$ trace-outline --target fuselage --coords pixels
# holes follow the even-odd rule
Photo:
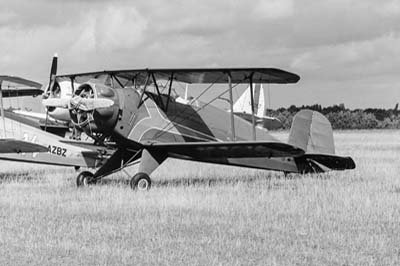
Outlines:
[[[194,104],[184,104],[177,102],[173,99],[170,100],[167,110],[162,110],[158,104],[151,99],[147,99],[139,110],[140,120],[135,121],[134,126],[130,132],[129,137],[139,142],[150,141],[168,142],[172,140],[177,141],[233,141],[231,126],[231,115],[226,111],[208,104],[198,101]],[[235,140],[252,140],[252,125],[247,121],[239,117],[234,116],[235,134]],[[256,140],[269,141],[277,141],[267,130],[260,128],[256,128]]]
[[[121,116],[115,126],[114,133],[122,140],[129,140],[140,143],[163,142],[167,143],[176,142],[233,141],[231,129],[231,114],[226,111],[199,101],[193,104],[184,104],[177,102],[171,98],[169,99],[168,108],[165,109],[167,97],[162,95],[163,103],[159,104],[161,100],[154,95],[150,95],[141,105],[139,102],[140,96],[139,92],[131,90],[128,97],[123,97],[123,106],[128,107],[123,109]],[[297,172],[298,170],[294,158],[230,158],[228,153],[226,157],[218,158],[200,158],[182,157],[176,156],[176,158],[222,164],[234,165],[255,168],[276,170],[288,172]],[[239,117],[234,116],[235,134],[236,140],[240,141],[247,140],[252,141],[252,125],[247,121]],[[256,141],[280,142],[265,129],[256,127]],[[124,92],[126,96],[128,92]]]

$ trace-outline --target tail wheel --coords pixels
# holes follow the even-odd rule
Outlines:
[[[138,173],[131,179],[130,184],[131,188],[136,191],[146,191],[150,189],[151,187],[151,180],[149,176],[147,174],[143,173]]]
[[[96,179],[94,177],[93,173],[92,173],[88,171],[83,171],[77,176],[76,183],[78,187],[84,186],[85,187],[89,186],[96,183]]]

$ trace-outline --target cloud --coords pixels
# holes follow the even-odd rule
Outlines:
[[[10,24],[9,23],[17,18],[17,14],[14,11],[6,9],[2,9],[0,12],[0,27],[6,25]]]
[[[385,16],[396,16],[400,14],[400,1],[398,0],[394,0],[390,1],[387,1],[381,4],[377,9],[378,12]]]
[[[147,20],[133,7],[124,7],[116,5],[107,5],[104,10],[98,11],[95,15],[95,28],[96,48],[102,51],[108,50],[129,49],[133,49],[144,40],[144,32],[147,26]]]
[[[266,19],[275,19],[284,18],[293,15],[294,11],[294,4],[292,0],[261,0],[257,1],[253,11],[255,16],[259,18]]]
[[[114,1],[96,0],[39,0],[35,1],[21,0],[8,1],[0,0],[4,7],[0,12],[0,51],[0,73],[24,76],[46,82],[53,52],[58,52],[60,57],[59,73],[89,71],[103,69],[147,67],[173,67],[236,66],[278,67],[298,72],[303,78],[299,86],[306,86],[312,90],[314,97],[324,99],[324,94],[318,94],[318,86],[324,83],[326,88],[364,86],[381,89],[382,84],[397,86],[398,80],[396,71],[400,65],[398,48],[400,43],[400,0],[326,0],[322,1],[308,0],[297,1],[289,0],[256,0],[252,2],[237,0],[204,1],[190,0],[185,1],[173,0],[166,2],[162,0],[140,1],[118,0]],[[300,95],[293,91],[293,99]]]
[[[320,77],[327,78],[335,78],[348,79],[361,78],[365,76],[388,74],[397,75],[397,66],[400,65],[400,52],[397,48],[400,44],[400,34],[389,33],[374,39],[366,41],[353,42],[330,46],[324,46],[304,52],[296,57],[293,61],[291,65],[294,69],[303,70],[313,72]]]

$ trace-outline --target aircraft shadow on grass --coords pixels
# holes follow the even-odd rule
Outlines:
[[[4,172],[0,173],[0,184],[6,182],[13,182],[32,181],[37,181],[42,178],[43,174],[39,173],[36,175],[31,175],[33,174],[29,171],[28,170],[24,171]]]

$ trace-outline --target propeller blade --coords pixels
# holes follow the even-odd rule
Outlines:
[[[89,111],[100,108],[107,108],[113,105],[114,103],[115,102],[109,99],[99,98],[93,99],[95,98],[84,98],[77,96],[73,98],[72,98],[70,102],[71,106],[72,106],[79,109],[83,111]]]
[[[44,99],[42,100],[42,104],[46,107],[56,107],[63,108],[67,109],[69,105],[70,100],[69,99],[57,98],[47,98],[49,99]]]
[[[58,60],[58,56],[59,55],[55,54],[52,60],[52,62],[50,72],[49,83],[48,87],[47,92],[50,93],[55,84],[57,71]]]
[[[57,73],[58,57],[58,56],[59,55],[55,54],[52,60],[52,63],[50,73],[50,82],[54,79]]]

